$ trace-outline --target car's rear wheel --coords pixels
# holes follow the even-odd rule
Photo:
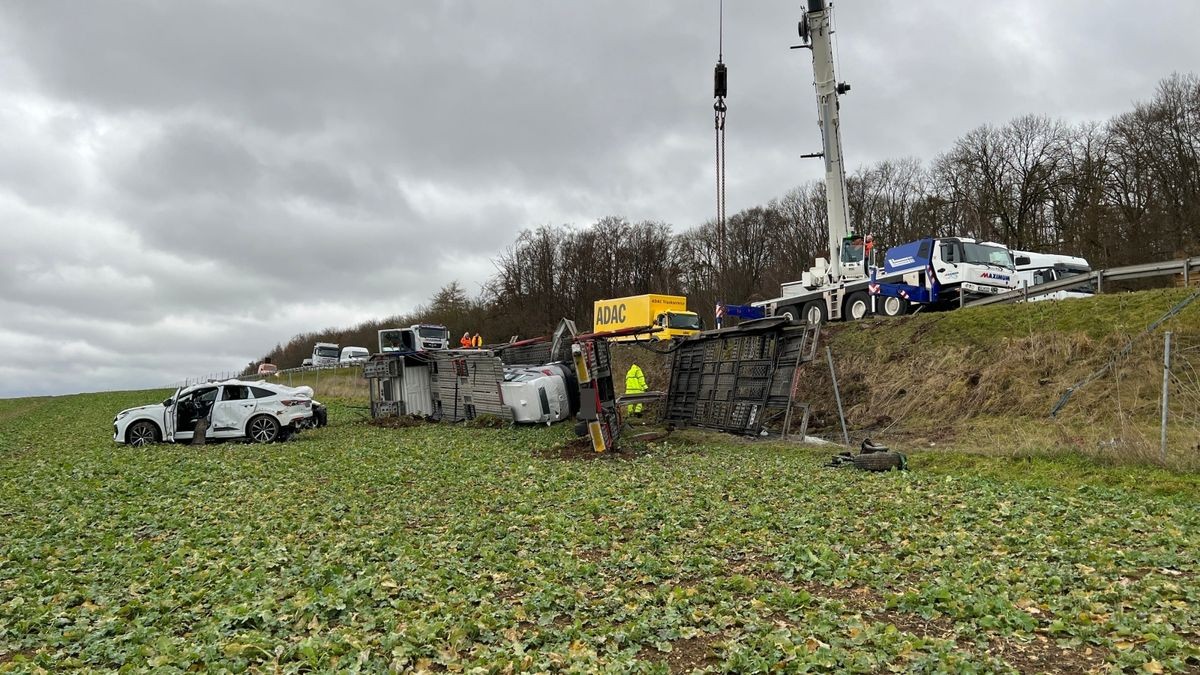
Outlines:
[[[142,420],[133,423],[127,430],[126,435],[127,444],[136,447],[141,447],[161,442],[161,434],[157,426],[152,422],[146,420]]]
[[[247,429],[247,436],[253,443],[270,443],[278,440],[281,432],[281,427],[278,421],[272,417],[264,415],[260,415],[250,420]]]

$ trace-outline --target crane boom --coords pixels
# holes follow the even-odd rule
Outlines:
[[[829,271],[834,280],[842,279],[843,275],[841,250],[844,238],[851,234],[849,222],[846,183],[840,132],[838,96],[850,90],[849,85],[837,82],[834,67],[830,10],[826,0],[808,0],[806,18],[801,28],[802,36],[810,40],[813,63],[814,81],[823,146],[822,153],[824,158],[829,236]]]

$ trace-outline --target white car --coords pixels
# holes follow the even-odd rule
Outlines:
[[[207,416],[210,421],[205,436],[206,440],[244,439],[260,443],[267,443],[287,438],[299,428],[315,425],[314,414],[324,407],[312,400],[312,389],[306,386],[294,388],[274,383],[230,380],[195,385],[178,389],[174,395],[161,403],[122,410],[113,419],[114,441],[139,446],[166,441],[171,442],[188,441],[192,439],[197,421]]]
[[[546,366],[527,366],[505,367],[504,381],[500,385],[503,401],[512,409],[515,423],[548,424],[563,420],[573,414],[571,398],[568,391],[568,384],[564,375],[565,369],[560,366],[553,364]]]

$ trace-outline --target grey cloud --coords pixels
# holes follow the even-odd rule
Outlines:
[[[711,68],[716,55],[716,3],[619,1],[603,3],[446,1],[414,3],[353,0],[331,4],[314,0],[207,2],[20,0],[0,5],[0,255],[0,348],[50,352],[82,376],[47,380],[26,360],[0,367],[0,394],[146,386],[239,366],[296,332],[407,311],[454,278],[473,290],[492,272],[489,259],[523,227],[554,223],[582,225],[605,215],[666,221],[682,228],[710,218],[714,209]],[[841,77],[855,86],[843,106],[844,143],[851,166],[900,155],[930,158],[972,127],[1027,113],[1101,120],[1150,94],[1159,77],[1200,64],[1200,45],[1190,33],[1200,21],[1200,4],[1163,0],[1131,22],[1127,2],[837,2]],[[790,51],[802,2],[726,3],[725,57],[730,66],[729,210],[760,204],[820,175],[820,164],[798,159],[819,146],[808,52]]]

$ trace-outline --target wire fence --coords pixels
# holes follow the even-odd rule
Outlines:
[[[176,388],[235,379],[248,382],[263,381],[295,387],[302,386],[311,386],[317,396],[323,395],[351,399],[368,398],[369,390],[368,381],[362,377],[362,362],[343,365],[331,366],[307,366],[281,370],[268,374],[243,374],[237,371],[221,371],[177,381],[169,386]]]

